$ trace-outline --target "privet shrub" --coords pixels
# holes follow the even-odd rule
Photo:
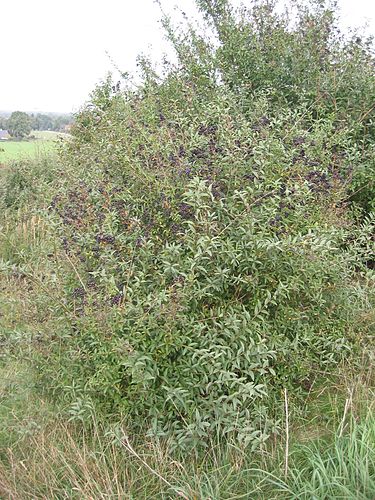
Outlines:
[[[358,155],[355,167],[347,180],[352,199],[367,213],[374,210],[374,190],[375,166],[373,153],[375,144],[375,124],[374,115],[375,85],[374,68],[375,64],[373,38],[355,29],[346,35],[339,30],[339,21],[335,2],[318,1],[294,2],[284,14],[278,13],[274,2],[252,2],[252,6],[235,12],[227,0],[196,0],[220,43],[214,55],[214,67],[219,71],[220,77],[230,88],[234,89],[245,113],[252,109],[254,94],[265,89],[269,91],[270,100],[276,104],[274,110],[281,104],[286,104],[294,109],[305,105],[310,112],[304,115],[305,123],[313,124],[324,117],[331,117],[337,131],[347,126]]]
[[[374,139],[370,102],[374,93],[371,52],[367,42],[344,41],[333,29],[334,12],[320,7],[301,8],[293,25],[270,9],[270,2],[257,3],[253,10],[238,16],[226,2],[198,1],[217,43],[192,29],[183,35],[174,32],[170,20],[163,20],[180,61],[159,78],[148,63],[142,60],[143,82],[135,91],[129,84],[121,93],[108,80],[93,93],[91,103],[77,115],[72,140],[60,151],[64,174],[56,177],[47,216],[59,246],[53,275],[43,277],[44,289],[51,285],[51,298],[57,302],[65,328],[46,333],[40,359],[46,385],[69,404],[72,417],[85,418],[95,403],[108,415],[126,416],[129,428],[147,428],[152,435],[167,436],[179,446],[203,445],[212,434],[238,438],[241,443],[257,446],[280,427],[280,392],[285,387],[296,400],[304,397],[319,373],[331,373],[336,365],[347,358],[370,333],[366,313],[371,306],[367,287],[373,278],[371,250],[373,192],[368,179],[373,165],[370,152]],[[357,218],[367,214],[363,229]]]
[[[309,390],[314,379],[316,368],[331,371],[334,365],[349,353],[353,345],[355,304],[351,304],[350,270],[343,265],[344,254],[338,250],[343,234],[331,228],[292,232],[278,223],[280,199],[289,199],[276,195],[263,204],[250,187],[216,199],[207,183],[195,177],[182,198],[192,214],[176,241],[160,245],[152,238],[128,246],[117,231],[100,239],[102,266],[93,266],[91,286],[104,287],[103,297],[110,301],[114,312],[107,314],[105,325],[93,321],[90,305],[90,293],[79,287],[72,291],[74,305],[82,308],[82,318],[76,321],[72,336],[68,341],[68,354],[76,356],[76,369],[68,375],[87,394],[94,395],[109,409],[124,409],[132,424],[150,423],[150,431],[160,434],[172,434],[180,444],[192,444],[216,430],[226,434],[235,433],[243,441],[261,441],[277,428],[277,416],[270,414],[269,401],[283,387],[288,387],[297,395]],[[128,259],[110,256],[122,242],[128,249]],[[303,210],[295,205],[294,217],[303,219]],[[300,198],[309,198],[307,190],[301,189]],[[65,360],[67,370],[73,370],[71,361]],[[119,271],[107,268],[111,262]]]

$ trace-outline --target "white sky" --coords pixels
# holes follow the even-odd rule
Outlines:
[[[155,61],[168,49],[159,23],[160,12],[154,0],[0,0],[0,110],[51,111],[70,111],[78,109],[85,101],[97,82],[104,78],[107,72],[115,70],[106,54],[107,50],[121,71],[134,71],[136,55],[142,52],[150,54]],[[369,32],[375,35],[375,0],[339,0],[345,25],[356,25],[368,22]],[[189,14],[194,11],[194,0],[162,0],[166,11],[173,12],[174,4]]]

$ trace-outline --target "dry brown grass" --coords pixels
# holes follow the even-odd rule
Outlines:
[[[106,434],[100,426],[94,425],[89,431],[77,430],[77,426],[64,422],[55,421],[45,425],[11,448],[4,450],[2,460],[0,454],[0,497],[10,499],[45,499],[60,498],[99,499],[156,498],[161,494],[168,498],[194,498],[194,495],[187,496],[176,482],[183,472],[182,465],[172,460],[166,450],[154,445],[143,446],[141,452],[136,451],[125,436],[115,438],[114,434]]]

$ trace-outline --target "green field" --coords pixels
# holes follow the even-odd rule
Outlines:
[[[8,163],[10,161],[26,157],[28,158],[42,154],[51,151],[55,146],[57,140],[61,137],[66,137],[68,134],[47,131],[35,131],[31,133],[36,139],[17,141],[8,140],[0,142],[0,164]]]

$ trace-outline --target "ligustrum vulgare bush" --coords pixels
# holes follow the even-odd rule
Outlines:
[[[320,2],[295,6],[292,20],[277,12],[270,2],[257,2],[251,9],[235,11],[227,1],[196,1],[207,25],[205,34],[190,26],[184,34],[175,30],[170,19],[164,18],[165,29],[176,50],[178,63],[167,65],[160,76],[146,60],[140,60],[142,82],[136,86],[126,79],[121,91],[108,80],[93,92],[90,103],[77,116],[71,140],[61,150],[53,181],[39,205],[54,238],[55,248],[45,257],[53,271],[41,277],[43,287],[61,320],[54,330],[41,333],[39,366],[43,366],[46,386],[67,402],[72,418],[88,418],[93,404],[111,418],[126,417],[129,429],[146,428],[150,435],[166,436],[179,447],[203,446],[214,435],[255,447],[280,428],[280,394],[285,387],[296,401],[303,399],[316,379],[330,373],[371,337],[369,317],[373,262],[374,190],[371,180],[374,172],[374,61],[371,42],[362,37],[344,38],[337,29],[334,10]],[[22,192],[17,178],[12,178],[7,192]]]

